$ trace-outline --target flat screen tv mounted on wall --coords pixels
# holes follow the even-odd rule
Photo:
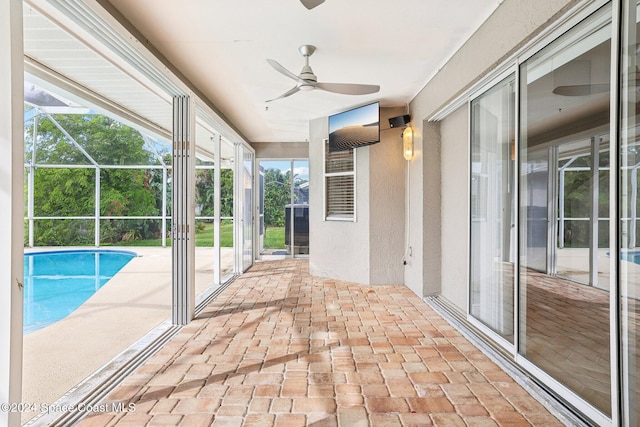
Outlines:
[[[379,101],[371,104],[366,105],[333,115],[329,116],[329,152],[346,150],[376,143],[380,141],[380,116]]]

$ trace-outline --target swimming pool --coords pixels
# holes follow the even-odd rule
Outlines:
[[[627,250],[620,253],[620,259],[623,260],[629,261],[636,264],[640,264],[640,251],[636,250]],[[606,254],[609,255],[609,253]]]
[[[62,251],[32,252],[24,254],[24,319],[23,334],[28,334],[51,324],[67,316],[76,309],[100,288],[135,256],[135,252],[106,250],[66,250]]]

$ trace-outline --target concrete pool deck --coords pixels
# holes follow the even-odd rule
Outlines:
[[[139,256],[134,258],[82,305],[67,317],[42,329],[24,336],[23,353],[23,402],[38,405],[52,403],[81,381],[107,363],[154,328],[171,316],[171,248],[151,247],[129,247],[125,248],[103,248],[133,251]],[[213,284],[213,248],[197,247],[196,252],[196,296],[206,290]],[[222,277],[233,270],[233,248],[222,248]],[[22,421],[26,422],[38,412],[24,412]],[[58,250],[63,248],[38,248],[33,251]]]

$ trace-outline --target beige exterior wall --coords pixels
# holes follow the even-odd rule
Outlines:
[[[381,143],[370,146],[369,153],[368,177],[369,182],[370,248],[370,276],[369,283],[374,285],[395,284],[404,284],[403,272],[404,268],[403,263],[405,232],[405,161],[402,148],[402,128],[389,129],[388,118],[406,114],[406,107],[397,108],[381,108],[380,127],[387,130],[381,130]]]
[[[328,118],[320,118],[310,122],[310,142],[309,146],[310,172],[310,200],[315,201],[310,207],[310,270],[311,274],[372,285],[399,284],[403,283],[404,224],[405,175],[404,160],[402,154],[401,129],[381,130],[381,143],[356,149],[356,222],[324,221],[323,158],[324,139],[328,137]],[[388,118],[406,113],[404,108],[381,108],[381,129],[388,128]]]
[[[323,162],[324,156],[324,139],[328,137],[328,117],[310,121],[309,165],[310,171],[310,202],[309,223],[310,254],[309,265],[311,274],[324,277],[328,277],[360,283],[368,283],[369,273],[369,227],[368,206],[368,186],[362,177],[368,168],[369,159],[369,147],[361,148],[356,151],[356,222],[324,221],[324,178],[323,174],[324,168]]]
[[[468,194],[469,173],[468,150],[468,109],[466,104],[441,122],[441,138],[442,142],[441,163],[442,174],[441,179],[442,190],[441,203],[442,216],[441,225],[442,242],[441,295],[461,308],[466,307],[467,283],[469,267],[468,257],[469,233]]]

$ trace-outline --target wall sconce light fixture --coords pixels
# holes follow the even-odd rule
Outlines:
[[[402,134],[403,146],[403,152],[404,158],[408,161],[412,159],[413,155],[413,129],[409,126],[404,129]]]

